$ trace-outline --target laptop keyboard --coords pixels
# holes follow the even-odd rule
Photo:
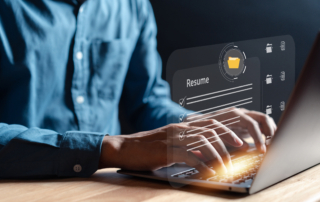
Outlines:
[[[208,178],[201,175],[195,168],[174,174],[172,177],[187,178],[198,179],[223,183],[241,184],[244,183],[248,184],[252,182],[261,163],[262,157],[263,159],[263,154],[249,154],[235,158],[232,159],[232,162],[234,169],[232,173],[224,174],[221,175],[217,174],[214,176]]]

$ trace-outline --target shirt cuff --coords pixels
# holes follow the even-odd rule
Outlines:
[[[106,134],[98,133],[87,132],[69,131],[71,132],[66,132],[63,140],[60,146],[59,165],[57,176],[61,177],[88,177],[97,171],[101,152],[102,141]]]

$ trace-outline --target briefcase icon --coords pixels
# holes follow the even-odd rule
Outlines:
[[[240,64],[240,59],[236,57],[229,57],[228,63],[229,69],[238,69]]]

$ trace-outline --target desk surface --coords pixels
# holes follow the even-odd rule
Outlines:
[[[274,202],[279,201],[305,201],[315,197],[320,193],[320,165],[319,165],[277,184],[254,195],[248,195],[218,191],[188,186],[178,189],[172,188],[167,182],[163,182],[133,177],[117,174],[115,169],[106,169],[98,171],[91,178],[79,178],[46,180],[0,180],[0,201],[76,201],[80,200],[101,201],[174,201],[181,201],[185,202],[190,201],[234,201],[238,202],[247,201],[270,201]]]

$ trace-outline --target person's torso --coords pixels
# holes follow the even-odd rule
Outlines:
[[[39,1],[5,0],[0,2],[0,122],[11,124],[20,124],[29,127],[38,127],[52,129],[61,132],[69,130],[79,130],[115,134],[119,133],[118,112],[118,105],[131,57],[140,32],[139,17],[139,1],[133,0],[89,0],[80,5],[71,0],[59,1],[45,0]]]

